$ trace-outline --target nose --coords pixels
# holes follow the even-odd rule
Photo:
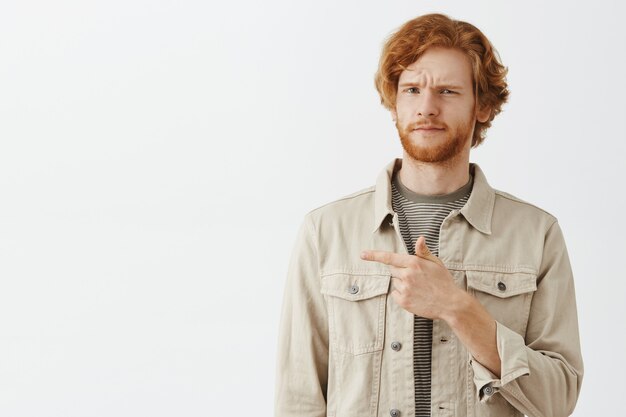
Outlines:
[[[424,117],[436,117],[439,113],[438,98],[436,94],[428,90],[426,90],[420,94],[420,99],[418,102],[417,115]]]

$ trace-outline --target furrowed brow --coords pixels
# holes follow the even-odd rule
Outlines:
[[[463,87],[451,83],[449,84],[445,83],[438,85],[436,85],[432,88],[439,89],[464,90],[463,89]],[[398,84],[400,88],[409,87],[420,87],[420,83],[414,82],[406,82]]]

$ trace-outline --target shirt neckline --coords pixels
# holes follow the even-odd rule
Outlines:
[[[415,193],[404,185],[401,181],[398,174],[399,171],[396,171],[393,176],[392,181],[393,184],[400,194],[408,200],[415,203],[428,203],[443,204],[452,202],[460,199],[470,194],[473,187],[473,176],[470,170],[469,179],[467,183],[458,189],[450,193],[438,195],[426,195]]]

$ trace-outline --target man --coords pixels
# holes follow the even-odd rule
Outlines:
[[[509,194],[491,188],[479,166],[469,162],[470,148],[481,144],[487,129],[508,97],[505,70],[487,38],[473,25],[436,14],[410,20],[388,39],[384,47],[375,81],[383,105],[390,110],[403,146],[403,158],[392,161],[379,176],[376,185],[309,212],[301,226],[289,266],[280,329],[276,393],[276,416],[552,416],[571,415],[579,394],[583,374],[572,273],[561,229],[554,216]]]

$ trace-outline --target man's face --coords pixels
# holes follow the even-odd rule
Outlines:
[[[391,112],[396,124],[405,154],[418,161],[436,163],[447,161],[460,154],[465,150],[469,152],[476,119],[482,122],[487,121],[489,114],[488,110],[476,114],[472,80],[472,68],[469,58],[462,52],[456,49],[440,48],[430,48],[416,61],[400,74],[395,110]]]

